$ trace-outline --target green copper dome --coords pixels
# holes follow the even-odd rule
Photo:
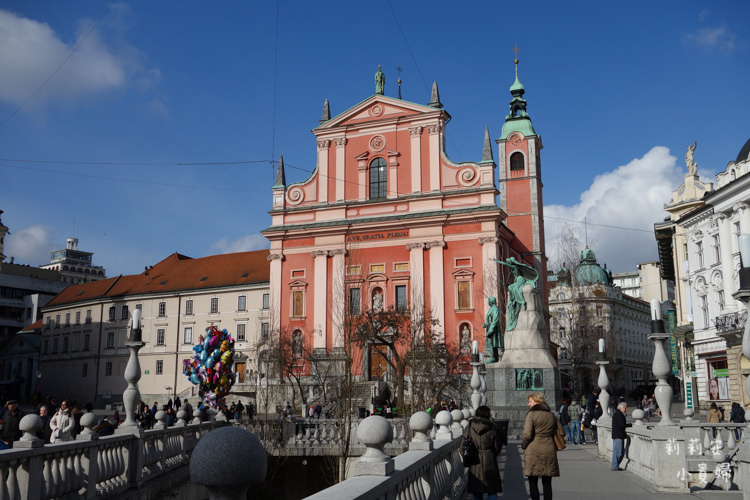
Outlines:
[[[502,128],[501,139],[506,139],[512,132],[521,132],[525,137],[537,135],[527,112],[527,104],[523,97],[525,90],[518,77],[518,58],[515,61],[515,80],[513,84],[510,88],[510,92],[512,96],[510,103],[510,111]]]
[[[610,284],[610,278],[608,272],[597,264],[595,253],[587,247],[581,251],[581,257],[580,262],[575,272],[576,283],[581,286],[593,285],[598,283],[608,285]]]

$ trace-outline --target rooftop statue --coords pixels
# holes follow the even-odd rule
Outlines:
[[[381,70],[381,66],[379,64],[377,73],[375,75],[375,94],[384,95],[385,75]]]
[[[687,147],[687,151],[685,156],[687,168],[690,175],[697,175],[697,164],[694,160],[694,152],[697,146],[697,141],[694,141],[694,145],[690,146],[689,144]]]
[[[509,257],[506,261],[494,260],[498,263],[509,267],[513,270],[514,280],[508,287],[508,300],[506,318],[506,332],[514,330],[518,320],[519,313],[526,303],[523,294],[523,288],[528,283],[532,288],[536,288],[536,282],[538,278],[538,273],[535,268],[519,262],[513,257]]]

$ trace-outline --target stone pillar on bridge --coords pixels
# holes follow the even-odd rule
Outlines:
[[[366,451],[353,466],[352,476],[372,475],[379,476],[386,476],[391,474],[394,469],[394,461],[384,450],[385,445],[393,440],[393,430],[390,422],[383,417],[377,415],[373,415],[362,420],[357,429],[357,435],[358,441],[366,446]]]

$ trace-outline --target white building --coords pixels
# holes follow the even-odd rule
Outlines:
[[[93,266],[93,253],[78,250],[78,238],[72,237],[67,239],[66,248],[58,250],[52,251],[50,264],[39,266],[43,269],[50,269],[60,272],[62,281],[68,284],[77,284],[84,283],[89,281],[102,280],[106,278],[106,270],[101,266]]]
[[[612,277],[613,285],[621,288],[623,293],[635,298],[638,298],[650,303],[650,300],[655,298],[661,302],[670,302],[674,300],[675,294],[673,281],[662,279],[660,271],[660,266],[659,262],[645,262],[637,265],[637,269],[633,271],[620,273],[613,273]]]
[[[269,331],[268,250],[193,258],[175,253],[139,275],[124,276],[70,286],[53,299],[43,310],[40,370],[42,374],[40,389],[42,393],[78,400],[80,404],[91,402],[98,406],[120,402],[126,385],[123,375],[128,359],[128,350],[124,345],[130,331],[132,311],[142,309],[142,339],[145,345],[138,354],[142,371],[139,387],[143,401],[165,403],[169,397],[197,397],[196,387],[183,374],[183,360],[193,358],[193,347],[197,340],[212,324],[231,333],[235,340],[235,366],[237,380],[232,392],[238,396],[252,397],[257,344]]]

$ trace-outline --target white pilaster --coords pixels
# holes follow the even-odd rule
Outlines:
[[[441,240],[428,243],[429,251],[430,287],[432,313],[432,317],[437,321],[439,325],[445,325],[445,304],[444,293],[446,293],[444,282],[444,252],[445,242]],[[444,330],[440,330],[443,332],[439,341],[444,341]]]
[[[272,332],[280,332],[281,306],[281,280],[283,255],[280,253],[269,253],[268,259],[270,262],[269,291],[270,297],[270,309],[271,313],[270,322],[270,328]]]
[[[415,242],[406,245],[407,250],[409,250],[410,262],[411,285],[410,290],[412,315],[414,315],[413,321],[418,325],[424,313],[425,299],[425,285],[423,252],[424,244]]]
[[[411,189],[412,193],[422,193],[421,176],[422,171],[421,166],[421,139],[422,127],[419,126],[408,129],[411,137]]]
[[[345,196],[345,177],[346,173],[345,162],[345,155],[347,140],[345,137],[335,139],[336,151],[336,164],[335,185],[335,201],[343,201]]]
[[[318,201],[324,203],[328,201],[328,171],[329,167],[328,160],[329,157],[328,150],[330,144],[330,140],[322,140],[318,142]]]
[[[314,260],[314,311],[313,316],[314,338],[313,348],[317,349],[326,347],[326,322],[327,300],[327,251],[321,250],[312,251],[312,256]]]
[[[427,126],[429,134],[429,173],[430,191],[438,191],[440,187],[440,134],[441,128],[439,124]]]
[[[733,243],[731,231],[731,221],[729,216],[723,212],[715,216],[719,226],[719,238],[722,274],[723,280],[725,308],[726,312],[734,312],[738,310],[738,306],[737,301],[733,298],[733,294],[737,291],[737,285],[734,279],[734,259],[732,255],[732,245]]]
[[[483,286],[487,297],[493,296],[498,298],[499,290],[497,262],[493,261],[498,259],[498,249],[497,245],[498,239],[496,236],[479,237],[479,244],[482,245],[482,264]],[[485,316],[489,307],[486,300],[483,300],[484,306],[484,312],[483,317]],[[477,298],[475,298],[473,303],[477,304]]]
[[[333,348],[344,348],[344,332],[345,316],[346,312],[345,307],[346,303],[345,268],[345,257],[346,251],[343,249],[335,249],[330,252],[333,256],[333,293],[332,316],[333,320],[332,325],[332,340]]]

